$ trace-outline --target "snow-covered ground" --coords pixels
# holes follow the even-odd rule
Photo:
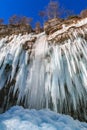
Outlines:
[[[0,130],[87,130],[87,124],[82,122],[80,122],[77,120],[75,120],[69,116],[65,115],[58,114],[49,110],[31,110],[25,109],[21,107],[17,106],[13,107],[10,110],[5,113],[0,115]]]

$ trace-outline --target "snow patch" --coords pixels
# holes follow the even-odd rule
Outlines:
[[[65,115],[58,114],[49,110],[38,110],[38,111],[33,109],[33,110],[24,109],[24,108],[18,106],[14,106],[16,107],[13,107],[8,111],[5,113],[0,115],[0,130],[87,130],[87,124],[84,122],[80,122],[77,120],[75,120],[69,116]]]

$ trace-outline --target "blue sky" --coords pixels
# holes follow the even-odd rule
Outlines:
[[[5,20],[5,22],[7,22],[9,17],[13,15],[14,14],[20,15],[24,15],[29,17],[33,17],[34,22],[39,21],[40,19],[38,15],[39,10],[43,10],[45,6],[49,3],[49,0],[1,0],[0,3],[0,18],[4,18]],[[81,10],[87,8],[87,0],[59,0],[60,5],[66,8],[66,9],[70,9],[74,11],[77,14],[79,14]]]

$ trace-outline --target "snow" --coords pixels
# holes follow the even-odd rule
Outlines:
[[[43,109],[45,110],[36,110],[32,109],[32,110],[25,109],[21,107],[17,106],[12,107],[10,110],[9,110],[3,114],[0,115],[0,130],[87,130],[87,124],[85,122],[81,122],[77,120],[75,120],[71,117],[67,115],[58,114],[49,110]]]

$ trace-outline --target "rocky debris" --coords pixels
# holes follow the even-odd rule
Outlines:
[[[31,50],[32,48],[33,42],[29,41],[26,41],[23,45],[23,49],[26,50]]]
[[[26,41],[23,45],[23,49],[26,50],[31,50],[33,45],[35,42],[37,38],[38,37],[32,37],[30,40]]]
[[[34,49],[34,44],[37,38],[38,37],[32,37],[30,40],[26,41],[23,45],[23,49],[28,51],[29,59],[28,60],[28,64],[30,62],[30,58],[31,58],[33,54],[34,56],[33,47]]]

